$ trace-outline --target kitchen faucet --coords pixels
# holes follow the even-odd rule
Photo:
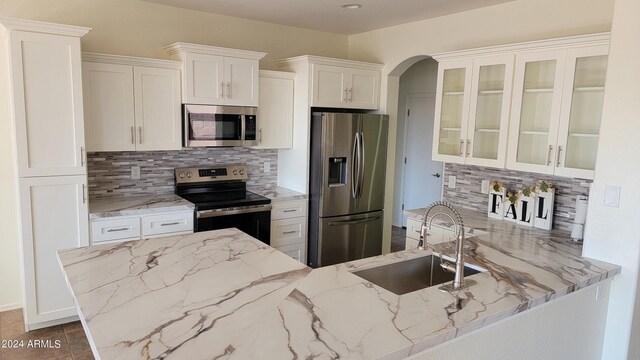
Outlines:
[[[445,285],[440,289],[447,290],[456,290],[464,287],[464,270],[463,249],[465,236],[464,233],[464,224],[461,216],[448,202],[438,201],[431,204],[426,210],[421,227],[420,239],[418,245],[418,249],[423,250],[427,243],[428,230],[430,230],[433,219],[438,216],[443,215],[450,219],[454,226],[454,234],[456,234],[456,249],[457,249],[455,266],[442,260],[440,265],[444,270],[456,273],[452,285]],[[429,215],[433,211],[437,212],[429,219]]]

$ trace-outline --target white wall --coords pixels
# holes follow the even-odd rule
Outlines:
[[[82,39],[83,51],[157,58],[169,58],[162,47],[177,41],[188,42],[267,52],[269,54],[261,62],[261,68],[278,70],[273,60],[287,57],[308,54],[344,58],[347,54],[347,36],[303,29],[166,6],[138,0],[57,0],[53,1],[33,0],[1,0],[0,5],[0,16],[20,18],[91,27],[93,30]]]
[[[9,111],[9,100],[8,96],[9,88],[7,65],[8,57],[4,42],[0,40],[0,166],[0,212],[0,258],[0,311],[13,309],[21,306],[21,282],[19,268],[19,255],[17,233],[16,193],[14,190],[16,186],[12,161],[11,131]]]
[[[640,201],[640,163],[638,156],[640,149],[638,138],[640,131],[640,58],[640,2],[636,0],[616,0],[612,29],[612,33],[597,161],[594,181],[591,191],[584,245],[584,255],[621,265],[622,272],[613,283],[608,318],[603,359],[639,359],[638,321],[633,322],[635,305],[637,318],[638,305],[637,292],[640,259],[640,233],[637,225],[640,215],[638,208]],[[603,206],[606,185],[621,187],[620,207],[616,208]],[[627,354],[630,344],[634,345]],[[635,332],[630,330],[635,324]]]
[[[412,94],[435,94],[437,81],[437,62],[431,58],[427,58],[419,61],[406,70],[400,77],[398,105],[397,137],[395,151],[395,163],[401,165],[404,161],[403,157],[404,150],[407,104],[407,95]],[[402,216],[401,206],[403,201],[402,185],[403,181],[403,167],[399,165],[394,174],[394,184],[393,196],[394,200],[393,215],[393,226],[401,226]]]

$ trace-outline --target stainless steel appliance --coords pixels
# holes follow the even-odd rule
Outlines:
[[[257,127],[257,108],[253,107],[216,106],[206,105],[193,105],[187,104],[183,106],[183,134],[184,138],[183,145],[187,147],[243,146],[253,146],[258,144],[256,135]]]
[[[194,231],[198,232],[235,227],[265,243],[270,244],[271,200],[246,190],[246,181],[248,177],[246,166],[242,165],[235,165],[231,166],[217,166],[197,168],[175,168],[175,193],[195,205],[194,220]]]
[[[313,112],[311,123],[310,182],[310,195],[308,265],[312,267],[319,267],[382,254],[382,231],[387,143],[388,115]]]

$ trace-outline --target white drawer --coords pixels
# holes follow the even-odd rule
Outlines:
[[[306,217],[289,219],[273,220],[271,223],[271,241],[270,239],[271,246],[275,247],[300,243],[306,243]]]
[[[306,216],[307,212],[307,200],[294,200],[296,201],[276,202],[272,203],[271,220],[276,220],[292,218],[298,217],[302,217]]]
[[[123,241],[140,239],[141,236],[140,217],[134,217],[122,218],[118,217],[107,220],[95,220],[91,221],[91,239],[94,244],[116,240]]]
[[[427,242],[430,244],[437,244],[443,242],[443,237],[444,229],[436,225],[432,224],[430,229],[427,232]],[[408,219],[407,224],[407,231],[406,236],[415,240],[419,240],[420,236],[420,231],[422,222],[414,219]]]
[[[288,245],[275,247],[276,249],[285,254],[302,263],[306,264],[306,245],[304,242],[299,244]]]
[[[194,211],[189,211],[187,212],[167,213],[142,216],[142,233],[143,237],[151,237],[161,235],[167,235],[175,233],[188,233],[193,232]]]

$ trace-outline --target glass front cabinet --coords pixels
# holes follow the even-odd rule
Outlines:
[[[442,60],[439,65],[435,118],[435,126],[433,148],[433,160],[494,167],[505,167],[505,161],[510,101],[514,55],[497,56],[480,57],[469,60]]]
[[[507,159],[507,168],[511,169],[578,178],[593,179],[594,173],[603,101],[608,49],[606,45],[522,54],[518,56],[516,62],[513,102]]]

